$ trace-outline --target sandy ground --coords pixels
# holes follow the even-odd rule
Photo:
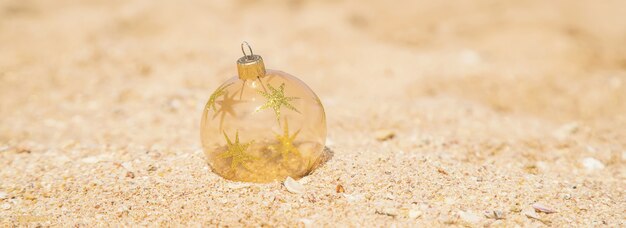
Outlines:
[[[498,226],[626,226],[626,1],[408,1],[404,2],[324,1],[190,1],[54,0],[0,0],[0,225],[84,225],[107,224],[145,225],[312,226],[413,226],[417,225]],[[199,124],[202,109],[211,92],[226,79],[236,74],[235,61],[240,56],[239,43],[246,39],[265,60],[268,68],[284,70],[301,78],[318,93],[327,111],[329,137],[326,145],[335,155],[322,167],[300,181],[307,190],[301,194],[289,193],[281,183],[249,184],[226,181],[209,170],[200,147]],[[534,212],[537,202],[557,213]],[[391,140],[378,140],[380,134],[394,134]],[[484,211],[498,211],[499,217],[485,216]],[[339,184],[346,192],[336,193]]]

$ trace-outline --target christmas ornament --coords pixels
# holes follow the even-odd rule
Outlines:
[[[298,179],[314,170],[323,160],[326,135],[326,122],[324,109],[317,95],[304,83],[295,77],[281,71],[265,69],[263,59],[258,55],[254,55],[250,46],[245,41],[241,46],[244,56],[237,60],[238,75],[228,80],[214,91],[206,104],[201,121],[201,141],[209,164],[215,173],[232,180],[254,182],[267,182],[284,179],[290,177]],[[244,46],[248,48],[249,54],[245,52]]]

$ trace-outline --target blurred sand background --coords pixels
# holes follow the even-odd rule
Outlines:
[[[238,1],[4,0],[0,2],[0,225],[73,225],[118,224],[134,225],[323,226],[414,226],[418,225],[495,226],[625,226],[626,214],[626,2],[617,0],[482,1]],[[257,54],[262,55],[268,68],[283,70],[301,78],[319,95],[328,113],[328,148],[335,153],[330,161],[300,182],[307,188],[304,194],[289,193],[282,184],[246,184],[227,181],[209,171],[199,142],[199,121],[204,104],[216,86],[236,74],[235,62],[241,55],[239,43],[249,41]],[[532,213],[535,202],[554,209],[557,213]],[[503,213],[498,219],[482,214],[486,211]],[[337,185],[343,186],[346,192],[337,194]]]

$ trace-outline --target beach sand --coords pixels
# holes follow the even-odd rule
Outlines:
[[[626,52],[626,2],[622,1],[419,1],[394,2],[345,0],[341,1],[143,1],[7,0],[0,2],[0,225],[139,225],[300,226],[475,226],[626,226]],[[301,180],[304,193],[290,193],[282,183],[254,184],[227,181],[210,171],[201,148],[199,128],[202,109],[213,90],[236,73],[235,61],[242,55],[238,45],[245,39],[265,61],[267,68],[281,70],[299,77],[317,93],[326,109],[328,128],[327,148],[333,155],[325,164]]]

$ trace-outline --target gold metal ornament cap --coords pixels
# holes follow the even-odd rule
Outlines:
[[[244,56],[238,59],[237,62],[238,77],[243,80],[254,79],[259,78],[265,76],[266,72],[265,66],[262,57],[258,55],[254,55],[250,46],[245,40],[241,45],[242,53],[243,51]],[[247,46],[250,53],[249,55],[245,53],[244,45]]]

